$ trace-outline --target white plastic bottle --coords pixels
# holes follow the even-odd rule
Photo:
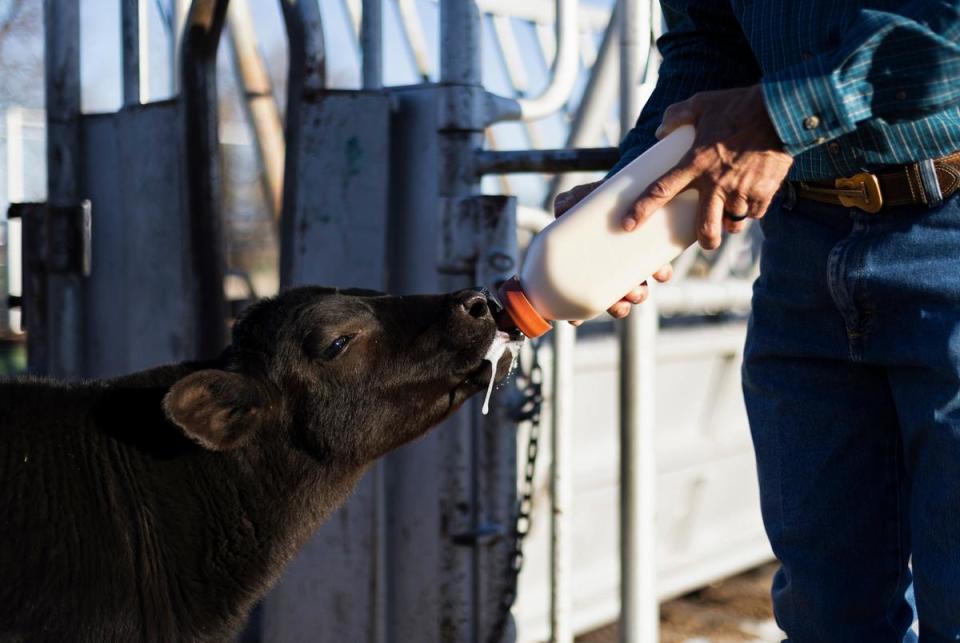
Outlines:
[[[658,269],[669,262],[696,241],[697,192],[692,189],[682,193],[632,231],[625,231],[621,223],[624,216],[649,185],[676,165],[691,147],[694,139],[694,127],[684,126],[675,130],[621,170],[535,237],[528,249],[519,274],[500,289],[500,300],[513,322],[530,338],[549,332],[551,320],[587,320],[598,315]]]

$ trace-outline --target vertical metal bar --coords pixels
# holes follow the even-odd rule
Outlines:
[[[296,59],[304,62],[302,68],[291,69],[292,82],[288,83],[288,100],[299,102],[304,96],[316,96],[326,88],[326,56],[323,32],[323,21],[318,1],[314,0],[282,0],[281,6],[287,31],[291,60]]]
[[[389,576],[387,508],[387,481],[386,462],[378,461],[373,468],[374,551],[376,558],[374,570],[374,594],[372,601],[373,643],[388,643],[390,638],[388,594]],[[383,86],[383,13],[382,0],[363,0],[360,30],[360,44],[362,64],[362,88],[369,90],[380,90]]]
[[[374,594],[372,601],[373,638],[375,643],[388,643],[390,630],[388,621],[389,617],[388,595],[389,575],[387,509],[387,475],[385,462],[381,461],[374,464],[373,471],[374,554],[376,558],[374,570]],[[369,90],[380,90],[383,86],[383,13],[382,0],[363,0],[360,30],[360,43],[362,66],[362,88]]]
[[[45,67],[47,123],[48,203],[54,207],[69,207],[79,202],[80,162],[80,120],[81,106],[79,0],[44,0]],[[65,377],[81,375],[83,365],[83,318],[81,306],[82,278],[75,274],[55,274],[46,279],[49,302],[47,324],[49,343],[46,370],[51,375]]]
[[[196,315],[196,350],[198,358],[209,358],[221,352],[226,340],[226,304],[223,291],[225,252],[221,205],[221,172],[219,162],[218,109],[216,78],[216,55],[228,5],[227,0],[194,0],[189,13],[182,43],[181,62],[182,101],[184,146],[186,153],[187,209],[190,228],[190,253],[196,282],[193,291],[193,309]]]
[[[551,643],[573,643],[571,574],[572,570],[572,498],[573,494],[571,448],[573,428],[573,359],[576,331],[574,327],[565,323],[559,323],[554,330],[553,343],[552,437],[551,494],[551,565],[550,619]]]
[[[41,204],[28,204],[21,213],[23,256],[22,293],[23,297],[22,324],[27,331],[27,345],[28,371],[32,374],[42,374],[50,371],[49,353],[51,342],[48,336],[48,299],[49,283],[45,274],[46,253],[45,214],[46,208]]]
[[[659,635],[659,608],[656,594],[655,523],[655,492],[656,472],[654,410],[654,361],[653,346],[656,340],[658,321],[656,307],[649,301],[622,322],[620,390],[621,402],[620,438],[621,460],[620,468],[621,598],[620,643],[657,643]]]
[[[147,0],[122,0],[121,8],[122,55],[123,75],[123,106],[130,106],[149,102],[149,58],[147,8]]]
[[[438,193],[442,216],[452,216],[455,208],[464,207],[467,198],[479,191],[479,179],[462,170],[471,166],[473,151],[482,144],[482,131],[477,124],[482,120],[476,112],[479,101],[462,101],[463,92],[480,89],[482,74],[480,13],[474,0],[440,0],[440,69],[441,91],[438,95],[443,113],[443,122],[438,132],[438,166],[432,170],[438,175]],[[475,401],[468,406],[470,413],[460,413],[442,433],[442,486],[439,493],[441,515],[459,529],[480,524],[479,457],[475,438],[481,427],[478,405]],[[479,643],[481,633],[478,626],[483,619],[483,607],[480,600],[483,592],[481,557],[476,546],[464,551],[446,544],[441,555],[442,567],[440,616],[444,640]],[[453,289],[470,285],[474,277],[452,276],[439,280],[443,289]],[[474,234],[468,230],[461,230],[457,234]]]
[[[170,0],[170,23],[169,44],[170,94],[175,95],[180,91],[180,71],[181,65],[180,61],[182,36],[190,4],[190,0]]]
[[[273,210],[274,220],[279,221],[282,201],[285,145],[282,120],[273,91],[273,86],[257,45],[257,37],[248,0],[232,0],[228,13],[230,50],[237,84],[243,93],[243,105],[254,134],[256,151],[260,167],[264,193]]]
[[[382,25],[383,21],[382,0],[363,0],[360,38],[362,58],[362,85],[364,89],[380,89],[383,85],[383,63],[382,48],[383,38]]]
[[[440,47],[440,79],[442,83],[477,85],[481,84],[481,34],[479,14],[475,2],[471,0],[441,0],[440,15],[441,42]]]
[[[386,462],[380,461],[373,466],[373,473],[374,551],[376,559],[374,569],[374,595],[371,600],[372,604],[373,638],[375,643],[388,643],[390,637],[388,595],[389,576],[387,506],[387,481]],[[382,0],[363,0],[360,30],[360,43],[362,66],[362,88],[369,90],[380,90],[383,86],[383,13]]]
[[[317,2],[309,0],[285,0],[280,3],[287,35],[289,55],[289,65],[285,127],[286,148],[281,221],[281,248],[291,247],[295,239],[295,230],[291,227],[296,218],[300,171],[297,145],[302,133],[302,104],[305,98],[317,96],[325,87],[326,63],[322,19]],[[280,264],[280,283],[292,283],[295,267],[294,253],[281,251]]]
[[[24,184],[24,152],[23,148],[24,132],[24,108],[16,106],[8,108],[6,112],[6,133],[7,139],[6,152],[7,198],[8,203],[18,203],[25,201]],[[21,296],[23,292],[22,287],[22,237],[23,223],[21,219],[6,219],[6,284],[4,289],[0,292],[0,296],[12,295]],[[22,309],[9,310],[6,322],[11,330],[18,331],[22,328]]]
[[[374,554],[375,558],[374,569],[374,596],[372,597],[373,643],[387,643],[391,641],[390,635],[388,587],[389,583],[388,535],[387,496],[387,478],[386,463],[381,460],[375,463],[372,470],[373,482],[374,525],[373,534],[375,539]]]
[[[655,362],[654,348],[658,324],[657,311],[652,298],[622,322],[620,385],[620,477],[621,601],[620,643],[656,643],[659,639],[658,605],[655,584],[656,577],[655,538],[656,471],[654,402]],[[637,87],[640,76],[641,37],[643,25],[643,5],[649,6],[649,0],[621,0],[620,80],[620,106],[621,134],[626,136],[640,110]]]

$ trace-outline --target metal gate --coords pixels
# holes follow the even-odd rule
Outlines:
[[[517,230],[539,229],[548,218],[542,208],[518,207],[515,197],[481,194],[481,184],[509,193],[514,172],[556,173],[544,203],[585,171],[609,168],[617,154],[609,145],[639,110],[641,77],[648,89],[655,77],[657,13],[650,0],[620,0],[613,15],[566,0],[439,0],[438,66],[431,66],[414,0],[395,1],[420,76],[437,82],[383,88],[383,7],[380,0],[343,0],[362,47],[362,90],[328,90],[321,13],[316,0],[280,0],[290,52],[282,198],[280,271],[282,286],[311,283],[370,287],[402,294],[494,284],[517,269]],[[215,59],[228,0],[194,0],[186,14],[178,67],[181,95],[167,101],[143,103],[141,28],[147,0],[122,0],[124,108],[112,114],[86,115],[80,112],[78,0],[46,0],[47,106],[49,193],[47,204],[20,204],[11,213],[22,219],[25,250],[23,301],[31,370],[61,376],[108,376],[169,361],[212,355],[223,346],[226,326]],[[425,439],[385,458],[361,484],[351,501],[322,527],[260,609],[247,637],[272,641],[486,641],[500,611],[516,506],[516,423],[510,415],[519,395],[514,389],[497,395],[491,416],[482,418],[475,402]],[[623,641],[653,643],[657,637],[654,377],[658,310],[650,303],[620,329],[621,587]],[[553,335],[551,357],[550,639],[570,642],[573,633],[571,440],[574,331],[563,324]],[[746,247],[738,237],[713,256],[689,251],[675,266],[679,282],[657,292],[661,314],[743,309],[751,268],[739,259]],[[579,150],[497,150],[499,122],[519,119],[526,140],[537,147],[539,130],[531,120],[565,109],[578,82],[580,65],[591,70],[567,135],[567,146],[607,145]],[[531,22],[552,72],[544,92],[532,99],[510,21]],[[505,68],[512,96],[494,94],[482,86],[481,43],[488,25]],[[610,123],[619,81],[621,125]],[[599,45],[584,33],[603,32]]]

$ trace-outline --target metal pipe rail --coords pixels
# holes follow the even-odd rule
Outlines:
[[[299,158],[295,142],[301,140],[301,97],[306,96],[315,96],[324,90],[326,77],[326,58],[322,27],[322,19],[318,3],[310,0],[292,0],[280,3],[288,40],[289,56],[286,119],[285,126],[286,155],[284,160],[285,176],[280,224],[281,248],[287,247],[294,233],[290,228],[294,219],[295,203],[300,177]],[[291,253],[281,251],[280,270],[280,283],[288,283],[293,269]]]
[[[385,643],[389,641],[388,604],[386,585],[389,572],[388,551],[388,499],[386,463],[378,460],[372,468],[373,492],[374,531],[376,559],[375,576],[379,580],[373,602],[372,616],[373,624],[372,630],[374,643]],[[361,54],[361,78],[363,90],[381,90],[383,86],[383,13],[382,0],[363,0],[359,34]]]
[[[573,402],[574,355],[576,343],[576,328],[566,323],[558,323],[551,336],[553,352],[551,374],[552,382],[551,397],[551,446],[552,458],[550,470],[551,505],[550,518],[551,547],[550,556],[551,583],[550,602],[550,643],[571,643],[574,639],[572,619],[572,530],[573,468],[571,462],[574,411]],[[543,210],[520,206],[517,210],[517,228],[537,234],[555,219]]]
[[[525,21],[541,25],[552,25],[556,18],[556,0],[524,0],[520,2],[513,0],[476,0],[476,4],[481,11],[491,15],[508,16],[518,20]],[[601,31],[609,22],[609,11],[602,7],[589,4],[583,4],[578,7],[578,21],[580,28],[589,31]]]
[[[556,18],[557,52],[552,68],[551,80],[543,92],[535,98],[523,98],[518,100],[520,111],[520,119],[531,120],[547,116],[559,110],[569,98],[577,78],[579,54],[579,34],[577,18],[578,12],[578,0],[557,0]]]
[[[326,76],[326,54],[322,26],[323,22],[318,2],[309,0],[289,0],[280,3],[289,44],[289,52],[288,105],[297,100],[304,94],[315,95],[319,93],[325,88]],[[288,140],[292,140],[288,121]]]
[[[576,149],[531,150],[478,150],[474,155],[474,170],[476,175],[523,173],[557,173],[587,171],[606,171],[619,160],[619,151],[615,148],[582,148]]]
[[[192,266],[196,278],[193,290],[193,308],[197,314],[195,351],[200,359],[211,357],[221,352],[226,340],[226,305],[223,289],[225,265],[221,210],[218,124],[216,74],[216,56],[220,37],[226,18],[228,0],[194,0],[189,11],[181,45],[181,77],[186,157],[187,202],[190,231]]]
[[[363,0],[360,30],[360,38],[362,57],[362,85],[364,89],[381,89],[383,85],[383,66],[382,45],[383,37],[382,0]]]
[[[620,487],[621,607],[619,637],[621,643],[657,643],[659,639],[659,606],[656,590],[656,516],[655,387],[655,347],[658,328],[658,314],[655,300],[650,300],[621,323],[620,408]],[[645,8],[649,19],[649,0],[620,0],[620,107],[621,139],[627,134],[640,110],[638,87],[641,65],[641,29],[643,17],[640,12]]]

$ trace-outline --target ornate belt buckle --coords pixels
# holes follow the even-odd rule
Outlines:
[[[870,173],[859,173],[851,177],[835,179],[835,187],[846,192],[838,195],[841,204],[847,207],[855,207],[872,214],[879,212],[883,206],[883,202],[878,177]]]

